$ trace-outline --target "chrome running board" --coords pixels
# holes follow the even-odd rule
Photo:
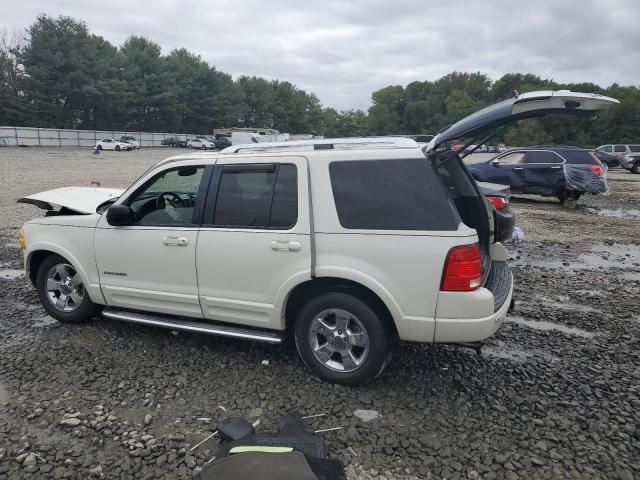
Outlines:
[[[110,319],[151,326],[166,328],[176,330],[243,339],[258,341],[274,344],[280,344],[283,340],[282,336],[278,333],[270,331],[260,330],[254,330],[224,325],[217,325],[215,324],[165,316],[130,311],[117,309],[105,308],[102,312],[103,317]]]

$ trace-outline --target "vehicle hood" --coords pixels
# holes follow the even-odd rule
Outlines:
[[[26,203],[35,205],[46,210],[53,210],[54,206],[65,207],[76,212],[86,214],[91,214],[96,212],[96,208],[105,201],[119,197],[124,191],[124,189],[83,187],[63,187],[56,189],[50,190],[38,193],[18,199],[16,203]]]
[[[522,119],[551,114],[591,115],[598,111],[620,102],[616,99],[592,93],[573,92],[565,90],[557,91],[537,91],[519,94],[509,99],[484,108],[448,127],[433,138],[426,147],[425,152],[430,153],[446,142],[457,139],[473,136],[485,131]]]

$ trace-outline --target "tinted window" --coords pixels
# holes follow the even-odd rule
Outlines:
[[[155,177],[131,197],[127,202],[133,212],[135,222],[139,225],[180,225],[184,226],[193,224],[193,215],[198,190],[205,167],[180,167],[166,171]]]
[[[561,153],[566,160],[567,164],[581,164],[585,165],[594,164],[600,164],[600,161],[588,150],[575,149],[577,150],[563,150]]]
[[[640,152],[640,145],[629,145],[629,148],[631,152]]]
[[[344,161],[331,163],[329,169],[335,203],[340,224],[347,229],[399,230],[456,230],[459,223],[459,218],[452,205],[448,194],[432,167],[430,161],[426,159],[415,159],[364,161]]]
[[[616,152],[626,152],[626,146],[624,145],[615,145],[614,150]]]
[[[297,170],[295,165],[268,165],[242,166],[226,165],[222,171],[216,204],[213,225],[219,227],[264,228],[285,229],[295,225],[297,218]]]
[[[278,169],[277,179],[272,202],[269,226],[273,228],[290,228],[296,224],[298,213],[297,169],[295,165],[280,165]]]
[[[563,159],[561,158],[553,152],[547,151],[528,151],[526,157],[526,163],[536,164],[545,163],[562,163]]]
[[[499,158],[499,163],[502,165],[513,165],[520,164],[524,163],[525,153],[521,152],[515,152],[503,156]]]

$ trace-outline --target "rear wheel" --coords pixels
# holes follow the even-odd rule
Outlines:
[[[295,340],[298,351],[304,363],[323,379],[346,385],[358,385],[371,381],[381,374],[391,358],[393,340],[386,332],[383,318],[376,310],[359,298],[343,292],[326,292],[312,299],[300,310],[295,326]]]
[[[76,269],[63,257],[56,255],[50,255],[41,263],[36,276],[36,287],[40,302],[49,315],[61,322],[68,323],[77,323],[90,320],[95,312],[95,306],[86,292],[83,281]]]
[[[98,145],[97,148],[97,150],[101,150],[104,148],[100,145]]]

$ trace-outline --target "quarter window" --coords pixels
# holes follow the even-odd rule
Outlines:
[[[227,165],[223,167],[216,201],[213,225],[217,227],[288,229],[294,226],[297,220],[298,210],[297,183],[297,169],[295,165],[287,164],[278,165]]]
[[[611,153],[612,151],[612,146],[610,145],[604,145],[600,150],[607,153]]]
[[[350,161],[332,162],[329,167],[332,188],[339,222],[346,229],[392,230],[456,230],[460,221],[445,187],[435,172],[429,160],[425,159],[409,159]]]

